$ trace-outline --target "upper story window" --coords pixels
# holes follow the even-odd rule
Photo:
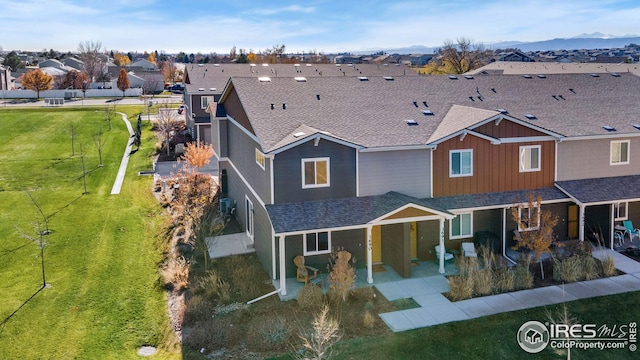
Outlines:
[[[202,109],[206,109],[211,102],[213,102],[213,96],[201,96],[201,107]]]
[[[309,233],[305,234],[305,237],[303,253],[305,256],[309,255],[313,255],[330,253],[331,249],[331,239],[330,232],[318,232],[314,233]]]
[[[520,220],[518,226],[518,231],[523,231],[538,230],[540,227],[540,204],[536,203],[533,207],[525,206],[527,207],[520,207],[518,210],[518,215]]]
[[[519,150],[520,154],[520,161],[519,172],[527,172],[540,171],[541,167],[540,155],[541,155],[541,145],[534,145],[532,146],[520,146]]]
[[[616,221],[627,220],[628,218],[627,211],[628,213],[628,202],[617,202],[619,203],[614,203],[614,220]]]
[[[323,158],[316,158],[302,159],[302,188],[330,187],[330,161],[328,157]]]
[[[465,238],[472,236],[473,228],[473,222],[472,213],[464,213],[462,214],[458,214],[455,218],[451,220],[450,224],[450,239]]]
[[[473,176],[473,149],[465,149],[463,150],[450,150],[450,177],[454,177]]]
[[[612,165],[625,164],[629,164],[629,148],[630,140],[622,140],[620,141],[611,141],[610,154],[610,164]]]
[[[265,156],[261,151],[256,148],[255,151],[255,159],[257,164],[264,170],[265,168]]]

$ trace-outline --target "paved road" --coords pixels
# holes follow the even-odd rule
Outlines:
[[[154,104],[162,104],[167,103],[171,104],[182,103],[184,97],[178,93],[167,97],[155,97],[151,99],[135,97],[108,99],[110,98],[89,98],[82,100],[75,100],[67,101],[62,105],[47,105],[44,100],[25,102],[15,102],[14,104],[15,99],[6,99],[0,102],[0,108],[21,107],[49,107],[53,108],[60,107],[71,107],[94,106],[101,106],[109,104],[124,105],[145,105],[150,100],[154,102]]]

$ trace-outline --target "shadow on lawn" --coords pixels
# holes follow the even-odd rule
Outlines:
[[[6,323],[21,309],[31,300],[41,291],[47,286],[43,285],[38,288],[38,290],[25,301],[13,312],[5,319],[0,323],[0,332],[1,334],[3,330]]]

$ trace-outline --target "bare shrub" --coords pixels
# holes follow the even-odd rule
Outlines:
[[[449,292],[449,296],[452,301],[457,301],[471,298],[473,294],[474,289],[473,278],[468,276],[463,276],[462,274],[458,276],[451,276],[447,278],[448,283],[450,291]]]
[[[608,255],[602,260],[601,261],[602,271],[605,277],[608,277],[616,275],[617,273],[614,260],[610,255]]]
[[[297,296],[297,300],[300,307],[305,310],[317,310],[321,309],[324,304],[325,306],[325,295],[319,287],[314,284],[307,284],[299,290]]]
[[[355,259],[352,260],[352,254],[344,250],[339,250],[339,251],[332,253],[329,268],[329,274],[327,278],[329,285],[330,293],[334,293],[340,296],[343,302],[346,301],[347,296],[354,286],[355,282],[355,270],[353,264],[355,263]]]
[[[292,328],[283,317],[277,316],[269,316],[260,319],[251,324],[247,339],[250,347],[259,351],[285,350],[290,342],[292,335]]]
[[[600,273],[601,267],[598,263],[597,260],[590,255],[584,255],[579,257],[582,267],[583,274],[582,278],[585,280],[591,280],[596,279],[601,277]]]
[[[206,275],[199,278],[196,282],[193,290],[195,294],[202,295],[206,300],[214,302],[218,304],[228,304],[231,298],[230,291],[230,285],[222,279],[216,271],[212,271]]]
[[[576,256],[571,256],[564,259],[553,259],[554,265],[553,269],[554,273],[553,276],[556,281],[570,282],[574,282],[579,280],[581,275],[581,265],[577,258],[580,256],[574,255]]]
[[[478,253],[481,259],[482,259],[482,263],[484,268],[492,268],[496,266],[497,265],[497,261],[496,254],[495,254],[490,246],[481,245],[480,247],[479,245]]]
[[[189,273],[190,269],[189,266],[189,262],[183,257],[171,257],[167,259],[163,268],[163,276],[165,283],[165,287],[171,288],[178,291],[185,289],[188,285]]]
[[[365,308],[364,312],[363,313],[363,326],[366,328],[370,329],[374,328],[376,321],[376,319],[374,313],[369,309]]]
[[[213,315],[214,311],[214,306],[208,299],[201,295],[195,295],[190,297],[186,304],[186,309],[184,317],[184,325],[192,324],[209,318]]]
[[[201,321],[190,327],[188,332],[184,336],[183,343],[191,348],[195,350],[205,349],[205,351],[209,351],[222,348],[226,346],[232,347],[242,335],[241,327],[237,326],[233,326],[225,321],[214,317]]]
[[[515,269],[515,289],[519,290],[522,289],[529,289],[533,287],[534,278],[532,273],[530,270],[530,266],[532,258],[531,256],[522,256],[519,263]]]
[[[494,280],[492,268],[486,267],[482,269],[476,269],[473,273],[473,279],[474,293],[481,296],[488,295],[492,293],[494,286]]]
[[[495,285],[496,291],[501,293],[504,292],[509,292],[514,290],[515,286],[515,279],[516,275],[515,270],[509,267],[504,267],[496,270],[494,275],[495,277]]]
[[[315,316],[312,325],[312,330],[309,332],[303,332],[299,334],[304,351],[299,357],[301,359],[313,359],[318,360],[331,358],[333,354],[332,347],[341,337],[339,326],[339,322],[329,316],[329,307],[325,306],[320,313]]]

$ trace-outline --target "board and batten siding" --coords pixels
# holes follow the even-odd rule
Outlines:
[[[628,138],[602,139],[565,141],[558,143],[557,148],[558,153],[557,180],[559,181],[633,175],[640,174],[640,138],[634,137]],[[629,140],[629,164],[610,165],[610,148],[612,140],[620,141]]]
[[[395,191],[419,198],[431,197],[430,170],[430,149],[422,149],[420,150],[406,150],[371,152],[362,152],[358,153],[359,179],[359,196],[381,195],[390,191]]]

